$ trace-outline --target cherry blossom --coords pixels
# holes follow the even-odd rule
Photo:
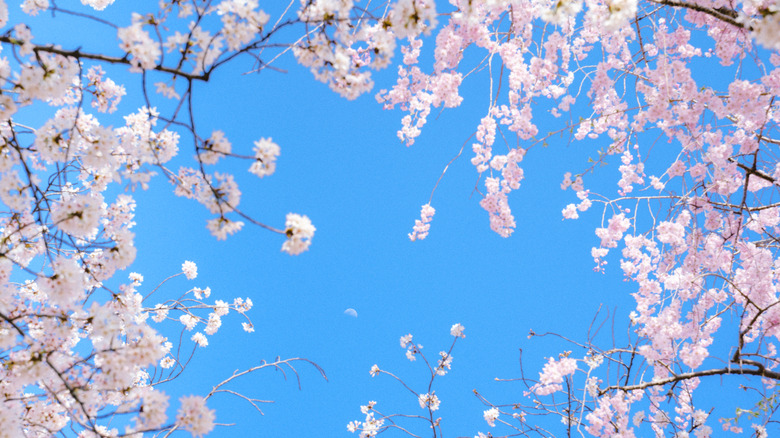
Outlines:
[[[397,77],[374,94],[380,106],[400,112],[398,138],[407,146],[429,142],[425,130],[437,112],[469,104],[482,109],[476,118],[464,121],[464,145],[441,145],[466,154],[478,183],[474,186],[489,227],[502,238],[511,237],[526,211],[513,210],[526,176],[525,163],[564,146],[593,148],[592,159],[566,173],[560,186],[577,196],[559,207],[564,217],[594,224],[592,255],[597,273],[622,276],[635,307],[621,319],[630,335],[626,346],[602,345],[590,338],[572,343],[574,349],[549,359],[536,380],[524,377],[528,390],[508,414],[479,395],[489,426],[514,428],[510,434],[550,434],[531,422],[538,415],[559,416],[565,434],[586,433],[596,436],[712,436],[714,419],[699,388],[722,375],[744,378],[755,405],[742,406],[735,417],[720,419],[724,430],[766,436],[776,418],[768,390],[780,380],[776,342],[780,335],[777,268],[780,207],[776,203],[779,178],[780,12],[774,1],[571,0],[475,1],[392,0],[369,8],[350,0],[295,1],[283,16],[271,17],[256,0],[191,1],[165,0],[142,6],[119,24],[111,23],[111,0],[81,0],[95,15],[72,11],[50,0],[19,0],[20,14],[9,14],[7,1],[0,0],[1,56],[0,61],[0,200],[7,209],[0,218],[0,388],[4,395],[0,434],[48,436],[69,428],[82,437],[167,433],[178,427],[200,437],[215,428],[215,413],[205,405],[209,395],[180,398],[175,422],[163,415],[170,402],[148,367],[179,368],[181,343],[195,350],[208,345],[230,315],[241,318],[244,331],[251,332],[250,299],[210,300],[210,289],[193,287],[180,300],[146,303],[152,291],[140,273],[122,274],[136,259],[133,190],[150,190],[154,177],[168,181],[176,195],[198,202],[211,214],[205,227],[219,240],[237,233],[247,224],[258,225],[283,239],[282,251],[296,256],[310,249],[316,228],[305,214],[290,213],[274,227],[259,220],[241,204],[240,179],[218,167],[226,160],[246,160],[249,172],[264,179],[275,174],[282,148],[261,131],[253,145],[232,144],[232,132],[200,127],[199,90],[236,59],[251,59],[258,71],[272,67],[278,57],[289,55],[344,99],[354,99],[373,90],[375,70],[389,67]],[[452,346],[431,363],[409,334],[400,339],[407,358],[430,373],[428,388],[409,389],[428,416],[413,415],[438,437],[441,421],[431,415],[441,404],[431,385],[452,368]],[[116,46],[101,53],[40,38],[32,26],[51,26],[55,36],[61,16],[108,25]],[[347,430],[374,437],[394,424],[371,403],[360,409],[365,419],[348,423]],[[432,197],[422,207],[409,239],[425,240],[432,227]],[[481,102],[460,92],[472,75],[485,79]],[[153,324],[166,324],[188,333],[177,341],[164,338]],[[108,75],[124,67],[137,86],[124,86]],[[180,273],[191,281],[198,277],[195,263],[185,262]],[[606,187],[590,176],[611,172],[615,179]],[[449,330],[455,342],[464,335],[458,323]],[[402,379],[375,365],[369,372]],[[294,358],[257,366],[289,366]],[[561,411],[556,397],[565,397],[571,408]],[[124,99],[130,89],[143,90],[133,99]],[[128,424],[122,432],[110,425]]]
[[[416,359],[415,355],[419,356],[427,367],[429,378],[425,391],[415,391],[401,378],[389,371],[379,368],[376,364],[371,367],[370,372],[371,378],[381,374],[385,374],[397,380],[404,388],[412,393],[420,408],[427,411],[427,416],[421,416],[417,414],[384,414],[376,410],[377,401],[371,401],[366,405],[360,407],[361,413],[367,416],[362,422],[357,420],[352,421],[347,424],[347,431],[354,433],[359,432],[359,437],[371,437],[376,436],[390,429],[397,428],[408,432],[407,425],[400,426],[400,419],[421,420],[426,424],[425,430],[432,430],[433,436],[441,436],[441,424],[442,418],[434,418],[433,413],[440,409],[441,401],[432,388],[436,379],[446,375],[446,371],[451,368],[452,360],[452,351],[458,339],[465,337],[463,334],[464,328],[459,322],[451,326],[450,334],[454,339],[448,351],[443,351],[439,353],[440,358],[435,369],[422,352],[422,346],[414,343],[412,334],[401,336],[399,342],[401,347],[407,350],[406,356],[411,360]]]
[[[421,394],[417,397],[421,408],[427,408],[432,411],[435,411],[439,409],[440,401],[436,395],[432,393],[431,394],[425,393],[427,394]]]
[[[193,262],[189,261],[185,261],[182,265],[182,271],[185,275],[188,280],[194,280],[197,276],[197,265]]]
[[[413,232],[408,235],[409,239],[412,241],[425,239],[428,235],[428,231],[430,228],[430,223],[435,213],[435,209],[428,204],[422,205],[421,214],[421,219],[415,221],[415,224],[413,228]]]
[[[499,411],[496,407],[483,411],[483,416],[488,425],[492,427],[495,427],[495,421],[498,419],[499,415]]]
[[[282,251],[295,255],[307,250],[311,243],[311,240],[316,230],[307,216],[289,213],[285,225],[286,233],[288,238],[284,243],[282,247]]]
[[[450,330],[450,334],[455,337],[465,338],[465,334],[463,333],[465,329],[460,323],[457,323],[452,326]]]
[[[214,427],[215,415],[213,410],[207,408],[203,398],[198,396],[185,396],[180,399],[181,406],[178,411],[176,418],[177,423],[183,428],[191,432],[193,436],[198,437],[209,433]]]
[[[254,174],[262,178],[262,177],[270,175],[274,173],[276,166],[276,160],[280,153],[280,147],[274,143],[269,139],[262,139],[255,142],[255,160],[250,167],[249,171]]]

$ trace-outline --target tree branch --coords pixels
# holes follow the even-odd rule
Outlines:
[[[733,10],[717,10],[696,4],[671,0],[649,0],[649,1],[657,4],[675,7],[685,8],[704,13],[741,29],[752,30],[750,27],[737,21],[738,13]]]
[[[750,361],[749,365],[756,366],[758,369],[743,369],[740,363],[740,368],[735,369],[730,367],[679,374],[669,378],[656,380],[635,385],[623,386],[616,385],[610,386],[599,392],[602,395],[610,391],[617,390],[626,392],[637,390],[643,390],[650,387],[659,386],[694,378],[718,375],[754,375],[769,378],[780,381],[780,373],[767,370],[759,363],[754,361]]]
[[[73,50],[64,50],[51,45],[33,45],[33,51],[37,53],[39,52],[50,53],[78,59],[89,59],[114,64],[122,64],[130,66],[133,65],[128,56],[120,57],[84,52],[79,49]],[[210,73],[206,72],[196,75],[162,65],[158,65],[152,70],[168,73],[185,78],[189,80],[197,80],[205,82],[209,81]],[[0,36],[0,43],[19,45],[20,40],[7,36]]]

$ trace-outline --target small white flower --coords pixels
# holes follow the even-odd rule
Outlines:
[[[297,255],[309,249],[311,241],[316,230],[307,216],[290,213],[286,216],[285,233],[288,239],[283,243],[282,250],[292,255]]]
[[[433,393],[427,394],[421,394],[417,397],[421,408],[425,408],[428,407],[432,411],[438,410],[440,403],[440,401],[437,396]]]
[[[184,314],[179,317],[179,321],[188,329],[186,330],[192,330],[197,323],[197,318],[193,317],[193,316],[188,314]]]
[[[191,340],[195,342],[201,347],[205,347],[208,345],[208,341],[206,337],[203,333],[199,332],[196,332],[191,338]]]
[[[280,149],[278,145],[272,142],[270,138],[263,138],[254,142],[255,160],[250,167],[249,171],[254,174],[262,178],[262,177],[270,175],[274,173],[276,165],[276,160],[280,153]]]
[[[195,263],[190,261],[185,261],[182,265],[182,271],[185,275],[187,279],[191,280],[196,278],[197,276],[197,267]]]
[[[362,413],[364,414],[368,414],[369,410],[370,412],[376,404],[376,401],[369,401],[367,405],[363,406],[360,407]]]
[[[489,426],[494,427],[495,425],[495,421],[498,417],[499,415],[499,411],[496,407],[483,411],[483,416]]]
[[[460,323],[456,323],[451,327],[450,334],[455,337],[465,338],[465,334],[463,334],[464,328]]]

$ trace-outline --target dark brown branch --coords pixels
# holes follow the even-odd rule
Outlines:
[[[776,182],[774,178],[761,171],[751,167],[749,167],[737,161],[732,158],[728,158],[728,161],[736,163],[739,168],[745,171],[749,175],[754,175],[767,181],[774,184]]]
[[[654,3],[668,6],[685,8],[704,13],[741,29],[752,30],[750,27],[736,20],[737,16],[736,11],[730,10],[718,10],[699,5],[694,3],[690,3],[671,0],[649,0]]]
[[[64,50],[51,45],[34,45],[32,50],[37,53],[42,52],[55,54],[78,59],[89,59],[114,64],[124,64],[132,67],[133,64],[128,56],[120,57],[84,52],[79,49],[73,50]],[[206,72],[202,74],[196,75],[162,65],[158,65],[153,70],[159,71],[186,78],[189,80],[197,80],[207,82],[210,76],[210,72]],[[0,43],[17,45],[21,42],[19,40],[8,36],[0,36]]]
[[[780,373],[768,370],[758,362],[742,360],[741,363],[757,367],[754,369],[748,369],[742,368],[740,363],[740,368],[733,368],[729,367],[718,369],[714,369],[678,374],[668,378],[656,380],[635,385],[623,386],[610,386],[599,392],[603,394],[609,391],[617,390],[626,392],[636,390],[643,390],[650,387],[659,386],[699,377],[703,377],[717,375],[754,375],[768,378],[780,381]]]

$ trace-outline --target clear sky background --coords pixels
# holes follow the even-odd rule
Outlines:
[[[190,260],[199,265],[197,280],[174,279],[149,299],[149,305],[177,296],[194,286],[212,288],[212,299],[251,298],[256,306],[249,314],[257,329],[252,335],[242,332],[238,315],[227,316],[207,348],[200,348],[183,376],[164,388],[172,397],[171,415],[181,394],[203,394],[232,373],[275,358],[304,357],[318,363],[329,376],[325,382],[313,368],[300,364],[301,391],[293,378],[268,369],[244,379],[231,387],[253,397],[276,401],[263,407],[264,416],[257,415],[246,402],[223,395],[209,401],[220,423],[237,423],[214,430],[213,437],[252,436],[347,436],[346,423],[364,419],[358,407],[373,399],[382,413],[425,414],[414,397],[388,376],[369,377],[373,363],[396,374],[421,393],[428,378],[424,363],[407,361],[398,338],[410,332],[432,362],[451,344],[450,325],[463,323],[466,336],[454,349],[452,371],[435,382],[445,436],[471,436],[490,429],[481,417],[485,406],[473,395],[474,388],[496,404],[522,401],[521,383],[497,383],[494,378],[519,378],[519,352],[522,348],[526,375],[535,378],[548,357],[570,348],[550,337],[528,339],[529,328],[539,333],[551,331],[582,341],[600,304],[617,313],[616,332],[625,332],[634,284],[624,282],[615,258],[608,259],[607,274],[594,273],[590,248],[599,243],[592,230],[600,225],[601,210],[595,207],[575,221],[562,222],[561,209],[577,198],[559,188],[564,172],[581,172],[597,149],[585,143],[569,145],[566,138],[554,139],[547,148],[533,147],[523,163],[526,177],[521,188],[509,197],[518,228],[507,240],[490,231],[487,213],[478,206],[477,177],[469,144],[445,174],[430,203],[437,210],[428,239],[412,243],[406,238],[446,164],[457,154],[488,108],[487,72],[470,76],[463,85],[464,106],[433,115],[416,145],[407,148],[395,137],[403,112],[383,110],[370,93],[350,103],[331,92],[288,54],[274,65],[287,73],[270,70],[242,76],[253,67],[247,59],[217,73],[209,84],[197,84],[196,120],[201,134],[222,129],[237,153],[251,153],[252,141],[269,136],[282,148],[275,174],[261,180],[247,172],[247,161],[223,161],[212,169],[235,173],[243,194],[240,207],[258,220],[282,229],[287,212],[307,214],[317,228],[310,251],[296,257],[279,252],[284,237],[250,225],[226,241],[216,241],[204,227],[211,215],[196,202],[175,197],[168,182],[158,176],[147,191],[134,192],[138,203],[135,229],[138,255],[132,270],[145,275],[144,287],[151,288]],[[112,30],[69,32],[44,27],[33,20],[34,36],[52,32],[65,48],[106,48],[119,55],[118,42]],[[129,90],[116,115],[134,112],[139,105],[137,76],[129,76],[124,68],[107,68],[109,74]],[[585,184],[614,196],[619,175],[617,158]],[[135,2],[119,1],[107,10],[119,25],[126,25]],[[190,139],[184,135],[179,156],[170,167],[193,164]],[[376,75],[376,91],[393,85],[393,69]],[[422,437],[429,433],[425,423],[410,421],[401,424]],[[551,124],[539,126],[542,132],[560,128],[560,120],[549,119]],[[343,313],[348,307],[358,311],[357,319]],[[609,323],[602,338],[609,346]],[[433,50],[430,38],[423,50]]]
[[[197,262],[200,276],[191,283],[179,278],[163,291],[174,295],[192,284],[211,287],[216,297],[250,296],[256,305],[250,314],[256,326],[255,334],[242,333],[237,320],[224,319],[223,328],[197,357],[175,389],[204,392],[231,372],[276,357],[305,356],[326,369],[327,383],[314,370],[301,365],[302,389],[273,372],[263,372],[245,381],[244,392],[275,401],[260,418],[239,399],[214,403],[219,421],[239,423],[235,427],[217,429],[213,436],[347,436],[346,422],[363,418],[358,407],[373,399],[382,413],[424,414],[414,397],[388,376],[369,377],[373,363],[403,378],[423,393],[428,372],[420,361],[409,363],[399,345],[399,337],[411,332],[431,361],[451,344],[450,325],[461,322],[467,333],[454,349],[453,371],[436,382],[446,436],[470,436],[488,428],[481,416],[485,408],[471,392],[474,388],[496,402],[519,401],[523,387],[516,383],[494,383],[493,378],[519,378],[519,348],[526,350],[526,369],[535,376],[547,356],[561,351],[553,342],[526,339],[530,328],[582,338],[600,303],[618,307],[623,315],[629,312],[628,287],[618,276],[594,274],[590,248],[598,242],[592,231],[600,219],[600,212],[586,213],[579,222],[561,222],[561,210],[575,196],[558,188],[564,172],[583,168],[589,152],[562,143],[527,154],[526,181],[511,199],[518,230],[507,240],[492,232],[474,189],[477,179],[468,142],[463,156],[450,167],[431,201],[437,210],[428,239],[412,243],[406,238],[445,165],[456,155],[487,109],[485,78],[464,85],[468,100],[464,108],[443,112],[410,149],[396,138],[402,112],[382,110],[370,94],[350,103],[334,94],[289,56],[276,65],[289,72],[241,76],[217,75],[213,84],[200,87],[200,126],[224,130],[237,151],[268,135],[283,148],[274,175],[261,181],[245,172],[248,163],[237,162],[234,171],[241,182],[243,211],[280,228],[287,212],[307,214],[317,228],[310,251],[295,258],[280,252],[281,237],[251,226],[224,242],[216,242],[204,227],[209,214],[193,202],[173,197],[165,182],[157,179],[148,193],[139,193],[137,240],[139,251],[136,267],[151,282],[175,270],[185,258]],[[418,435],[428,435],[425,423],[406,423]],[[391,71],[377,78],[378,88],[394,79]],[[342,312],[353,307],[359,315],[353,319]]]

